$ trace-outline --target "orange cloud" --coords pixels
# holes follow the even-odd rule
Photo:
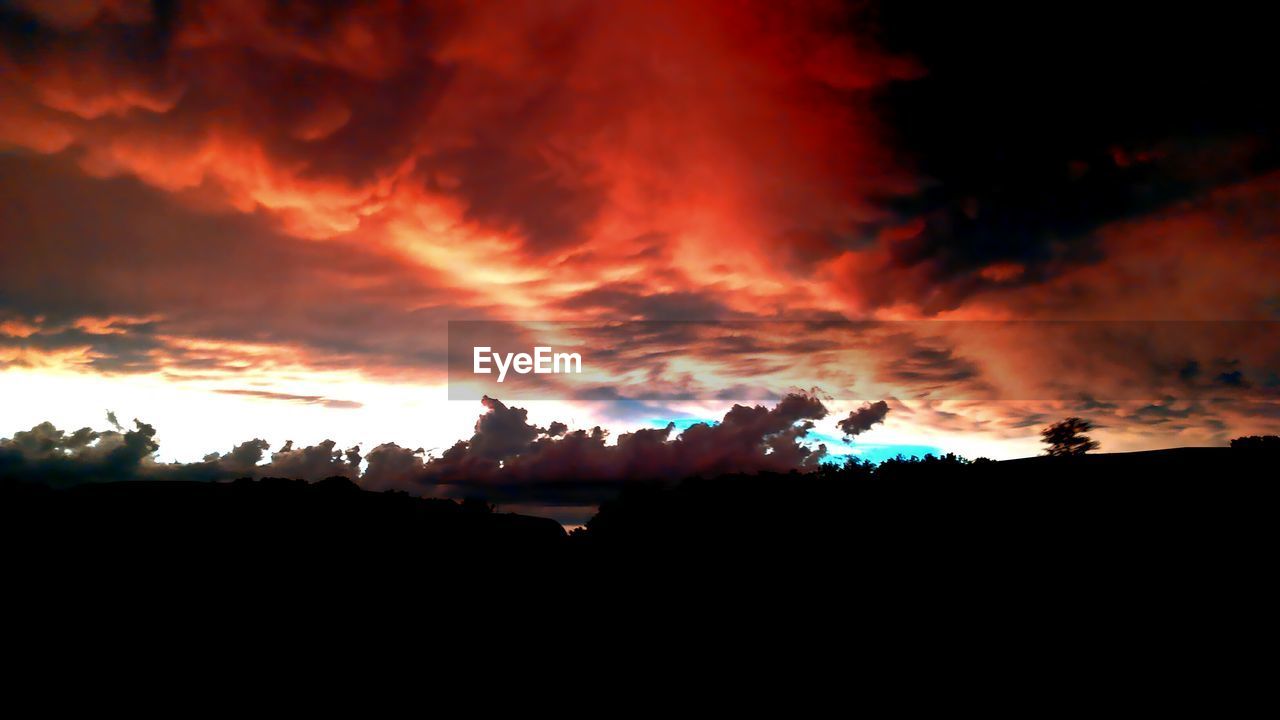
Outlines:
[[[768,3],[622,3],[503,4],[367,2],[344,6],[283,6],[247,1],[179,6],[165,21],[108,3],[38,15],[56,28],[73,26],[96,40],[91,44],[54,32],[38,57],[7,50],[0,59],[9,72],[16,117],[0,126],[1,139],[44,153],[72,147],[85,171],[100,177],[131,175],[168,192],[199,196],[244,213],[267,212],[287,233],[320,240],[354,233],[402,253],[407,261],[446,271],[473,287],[491,286],[496,303],[532,306],[609,281],[638,282],[666,292],[716,285],[742,310],[828,303],[797,289],[793,274],[859,240],[859,226],[881,214],[865,197],[912,188],[876,138],[875,119],[858,94],[920,72],[911,62],[882,54],[869,40],[830,30],[843,13],[838,4],[817,2],[778,8]],[[801,236],[807,249],[779,265],[777,247]],[[652,249],[661,237],[663,265],[636,257]],[[525,304],[508,287],[531,282]],[[591,262],[559,262],[588,248]]]

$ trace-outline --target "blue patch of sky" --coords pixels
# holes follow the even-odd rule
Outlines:
[[[859,442],[855,439],[853,443],[845,443],[842,438],[810,430],[806,444],[814,448],[820,443],[826,443],[828,453],[823,462],[839,464],[845,462],[845,457],[851,455],[863,460],[878,463],[901,455],[905,457],[922,457],[928,454],[939,456],[945,454],[943,450],[935,446],[912,444],[884,443],[867,443]]]
[[[939,456],[945,454],[943,450],[935,446],[915,444],[875,443],[863,443],[856,440],[852,443],[846,443],[839,437],[811,430],[805,444],[815,449],[820,442],[827,445],[828,453],[823,462],[839,464],[844,462],[846,456],[854,456],[873,463],[878,463],[901,455],[905,457],[922,457],[928,454]],[[651,418],[649,424],[656,428],[666,427],[668,423],[674,423],[676,432],[680,432],[695,424],[704,423],[712,426],[719,423],[715,420],[685,417],[687,418]]]

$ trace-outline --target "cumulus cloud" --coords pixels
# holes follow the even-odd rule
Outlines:
[[[29,430],[16,432],[11,438],[0,439],[0,477],[33,478],[57,485],[103,480],[139,478],[141,469],[158,449],[155,427],[134,419],[135,429],[122,432],[113,430],[99,432],[87,427],[68,433],[45,421]]]
[[[287,441],[281,449],[273,453],[269,463],[260,470],[261,474],[306,479],[316,479],[339,475],[355,479],[358,475],[360,458],[358,447],[345,451],[338,449],[336,441],[326,440],[316,445],[299,448],[294,447],[292,441]]]
[[[439,457],[424,462],[416,482],[429,486],[473,485],[551,482],[560,480],[615,481],[643,479],[668,479],[729,473],[814,469],[827,450],[823,444],[813,449],[803,443],[815,421],[826,417],[828,410],[815,395],[791,394],[772,407],[734,405],[717,424],[695,424],[674,436],[674,423],[660,429],[643,429],[619,435],[614,443],[607,443],[609,432],[599,427],[569,431],[560,422],[545,430],[528,423],[524,409],[509,408],[496,399],[485,398],[486,413],[482,415],[470,440],[458,442]]]
[[[523,488],[526,496],[542,496],[558,485],[611,484],[629,480],[671,480],[694,476],[815,469],[827,451],[823,444],[811,449],[805,441],[815,422],[827,416],[826,406],[812,394],[790,394],[773,407],[734,405],[717,424],[695,424],[676,436],[674,425],[619,434],[615,443],[608,443],[609,432],[600,427],[572,430],[557,420],[544,429],[527,422],[527,411],[487,397],[471,438],[459,441],[437,457],[389,443],[379,445],[362,457],[359,446],[341,450],[335,441],[327,440],[312,446],[296,447],[290,440],[268,456],[269,443],[261,439],[248,440],[225,453],[212,453],[195,463],[159,463],[153,458],[159,447],[154,427],[135,420],[136,429],[124,433],[83,428],[69,434],[46,422],[0,441],[0,476],[63,485],[94,481],[153,479],[217,481],[243,477],[289,477],[314,481],[337,475],[355,480],[368,490],[400,489],[420,494],[466,495],[489,491],[510,493],[513,487]]]
[[[421,447],[415,450],[403,448],[393,443],[385,443],[373,448],[366,456],[367,466],[359,482],[364,489],[372,491],[382,491],[395,489],[404,490],[416,487],[418,479],[421,478],[425,452]]]

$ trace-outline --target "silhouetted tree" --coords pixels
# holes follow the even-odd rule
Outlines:
[[[1265,436],[1245,436],[1236,438],[1231,440],[1230,447],[1238,449],[1263,450],[1269,450],[1273,451],[1280,450],[1280,436],[1270,435]]]
[[[1049,446],[1045,453],[1051,456],[1069,456],[1082,455],[1099,447],[1099,443],[1082,434],[1093,429],[1093,424],[1086,420],[1076,417],[1070,417],[1044,428],[1041,433],[1043,442]]]

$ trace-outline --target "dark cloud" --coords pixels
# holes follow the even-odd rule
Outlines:
[[[68,434],[47,421],[0,441],[0,477],[64,486],[90,482],[146,480],[178,480],[215,481],[246,477],[288,477],[315,481],[338,474],[354,480],[360,477],[361,457],[358,446],[341,451],[331,439],[312,446],[296,447],[289,441],[262,463],[270,444],[263,439],[253,439],[236,446],[226,453],[211,453],[196,463],[159,463],[154,458],[160,447],[155,427],[134,419],[134,429],[122,432],[113,430],[99,432],[86,427]]]
[[[1189,360],[1179,369],[1179,376],[1182,380],[1190,382],[1194,380],[1200,375],[1201,369],[1199,362],[1195,360]]]
[[[975,363],[956,356],[954,349],[946,347],[920,347],[915,345],[922,340],[903,337],[912,345],[911,350],[898,357],[885,359],[884,371],[886,376],[895,382],[910,386],[922,384],[933,384],[939,386],[954,386],[964,381],[975,379],[981,374]]]
[[[635,388],[639,397],[625,394],[615,387],[609,386],[593,386],[572,393],[571,397],[575,400],[591,402],[605,419],[633,421],[641,421],[657,417],[666,418],[682,418],[688,416],[684,412],[676,410],[661,402],[653,402],[644,398],[649,397],[659,400],[669,400],[680,393],[654,392],[652,387],[648,388],[651,392],[644,392],[645,388]]]
[[[711,292],[670,292],[648,293],[643,285],[635,283],[615,283],[594,288],[565,299],[561,304],[564,309],[579,313],[589,313],[593,311],[606,311],[611,318],[653,321],[708,321],[725,320],[743,316],[730,310]]]
[[[1164,424],[1172,421],[1187,420],[1200,413],[1202,409],[1194,402],[1186,402],[1182,407],[1178,407],[1179,399],[1172,396],[1165,396],[1157,402],[1138,407],[1129,414],[1130,419],[1146,424]]]
[[[525,448],[543,431],[527,422],[527,410],[520,408],[508,408],[499,400],[485,396],[481,403],[489,410],[477,420],[474,433],[467,445],[468,454],[490,461],[501,461],[518,454]]]
[[[447,190],[463,193],[468,199],[467,217],[495,227],[519,230],[529,239],[528,249],[538,253],[550,253],[581,244],[586,227],[604,203],[602,189],[579,182],[575,174],[559,173],[544,155],[521,151],[520,145],[509,146],[527,119],[517,116],[508,119],[511,132],[500,132],[482,139],[483,146],[439,153],[423,159],[423,165],[451,178]],[[556,102],[555,97],[539,98],[535,104]],[[438,181],[428,184],[435,191],[445,190]]]
[[[239,444],[228,453],[222,456],[214,452],[203,459],[208,463],[221,462],[224,467],[241,472],[252,473],[263,458],[270,445],[267,441],[260,439],[255,439]]]
[[[846,442],[868,430],[874,425],[883,422],[889,411],[889,404],[882,400],[874,403],[869,403],[856,410],[850,412],[847,417],[839,421],[837,425],[844,434]]]
[[[1269,25],[1255,4],[1228,2],[1210,8],[1161,4],[1058,3],[1032,6],[885,2],[876,11],[881,40],[891,50],[918,58],[928,71],[924,78],[887,87],[879,103],[900,152],[929,180],[920,193],[893,202],[900,217],[920,220],[915,232],[893,246],[891,265],[916,272],[921,282],[955,286],[933,296],[931,310],[953,309],[968,295],[1000,280],[981,276],[982,269],[1004,262],[1021,266],[1012,282],[1033,284],[1066,264],[1095,263],[1107,254],[1091,234],[1106,223],[1154,211],[1209,189],[1235,183],[1280,168],[1280,102],[1263,88],[1271,85]],[[927,287],[885,288],[884,303]]]
[[[18,335],[8,335],[0,328],[0,349],[9,349],[11,359],[0,358],[0,366],[28,367],[41,356],[51,354],[70,353],[77,356],[77,363],[86,369],[106,374],[148,372],[160,368],[157,355],[166,344],[155,336],[155,323],[116,320],[113,327],[89,329],[63,324],[50,324],[47,319],[41,323],[22,323],[30,327],[31,332]],[[0,306],[0,318],[5,314]]]
[[[1234,370],[1227,372],[1221,373],[1215,378],[1216,382],[1229,387],[1244,388],[1250,386],[1245,378],[1243,372],[1239,370]]]
[[[425,452],[421,447],[415,450],[403,448],[393,443],[385,443],[373,448],[365,458],[367,465],[360,482],[362,487],[370,491],[401,490],[415,488],[422,475]]]
[[[1078,400],[1077,407],[1079,411],[1084,412],[1098,410],[1109,411],[1114,410],[1119,406],[1115,403],[1102,401],[1087,393],[1082,393]]]
[[[314,480],[339,475],[354,479],[358,478],[360,458],[357,447],[344,451],[337,448],[337,444],[331,440],[326,440],[316,445],[299,448],[293,447],[292,441],[287,441],[279,451],[272,453],[270,463],[260,470],[262,475],[267,475]]]
[[[158,450],[155,428],[135,419],[135,428],[126,432],[110,431],[98,432],[86,427],[69,434],[46,422],[14,434],[12,438],[0,439],[0,477],[37,480],[57,486],[96,481],[141,478],[143,464]]]

